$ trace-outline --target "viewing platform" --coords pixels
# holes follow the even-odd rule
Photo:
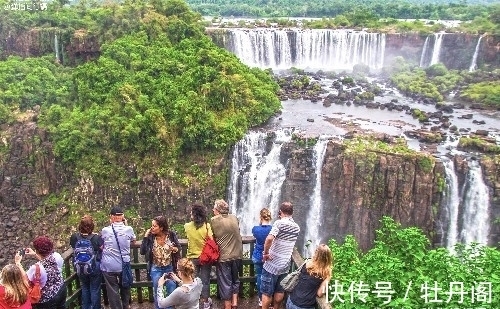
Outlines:
[[[146,272],[147,265],[143,256],[139,254],[141,241],[137,241],[131,248],[131,263],[134,280],[131,293],[132,296],[130,309],[154,308],[153,303],[153,287],[151,279]],[[259,308],[257,295],[255,271],[251,258],[254,249],[255,239],[251,236],[242,236],[242,241],[244,245],[244,255],[241,268],[239,272],[241,284],[239,294],[240,298],[238,307],[242,309]],[[71,262],[73,250],[71,248],[61,254],[64,260],[63,273],[68,292],[65,306],[69,309],[75,309],[80,307],[81,299],[81,290],[78,278],[74,270]],[[211,288],[211,296],[214,302],[213,309],[223,308],[223,302],[219,300],[216,294],[217,287],[216,283],[216,279],[213,275],[210,280]],[[301,265],[304,260],[295,247],[292,257],[292,269],[296,269],[297,265]],[[318,309],[328,309],[332,308],[325,298],[318,298]],[[186,256],[187,246],[187,239],[179,239],[182,247],[182,256]],[[107,294],[104,283],[101,288],[102,292],[102,297],[104,305],[108,305]]]

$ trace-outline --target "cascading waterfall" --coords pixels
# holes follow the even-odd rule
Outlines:
[[[444,193],[445,203],[444,208],[447,214],[447,218],[448,225],[446,233],[446,239],[441,243],[444,243],[447,249],[452,250],[457,242],[458,240],[458,221],[459,215],[460,197],[458,179],[455,170],[454,162],[447,158],[443,158],[443,164],[445,169],[446,177],[446,189]]]
[[[431,60],[429,66],[439,63],[439,57],[441,52],[441,48],[442,42],[444,35],[444,33],[437,33],[433,35],[435,36],[435,37],[433,50]]]
[[[424,44],[421,56],[420,63],[419,67],[425,67],[425,63],[427,52],[428,54],[429,44],[429,36],[427,36],[425,41]]]
[[[269,140],[268,134],[263,132],[250,132],[240,141],[234,146],[231,168],[231,174],[230,184],[228,190],[228,202],[234,212],[240,220],[240,230],[243,235],[251,235],[251,230],[253,226],[258,224],[259,213],[260,209],[266,207],[270,208],[272,214],[276,214],[278,210],[281,197],[281,189],[286,176],[285,174],[286,170],[284,165],[280,161],[280,154],[283,143],[291,140],[291,132],[284,130],[274,132],[275,136],[269,151],[267,151]]]
[[[54,42],[55,58],[58,63],[60,61],[59,54],[59,48],[58,37],[56,33],[54,36]]]
[[[295,29],[291,30],[273,29],[228,29],[231,43],[226,47],[247,65],[263,68],[284,69],[295,67],[307,69],[338,70],[351,70],[355,64],[363,63],[374,69],[382,69],[385,50],[385,34],[379,33],[370,33],[363,31],[319,29]]]
[[[322,202],[321,197],[322,180],[321,182],[322,169],[328,141],[320,137],[320,138],[314,147],[315,176],[315,185],[310,202],[310,206],[306,223],[305,242],[309,243],[307,250],[309,254],[309,257],[313,255],[314,251],[321,241],[319,233],[321,225]]]
[[[479,49],[482,37],[479,37],[478,42],[477,42],[473,56],[469,70],[469,72],[472,72],[476,70],[477,68],[477,59],[479,51]]]
[[[486,245],[488,243],[489,225],[489,192],[488,188],[484,182],[483,177],[482,169],[479,163],[475,160],[471,160],[469,163],[469,170],[462,190],[463,202],[463,211],[462,228],[460,234],[460,242],[468,244],[474,242]]]

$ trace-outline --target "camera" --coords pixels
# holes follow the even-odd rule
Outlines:
[[[25,248],[23,248],[19,250],[19,254],[20,256],[24,256],[25,254]]]

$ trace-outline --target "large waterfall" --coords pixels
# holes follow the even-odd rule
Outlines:
[[[351,70],[355,64],[365,64],[374,69],[380,69],[383,65],[385,46],[385,34],[379,33],[369,33],[364,31],[316,29],[296,29],[292,30],[274,29],[228,29],[230,40],[226,41],[226,48],[234,53],[247,65],[263,68],[282,69],[288,69],[294,67],[309,69],[336,70]]]
[[[285,177],[286,170],[284,164],[280,162],[280,154],[283,143],[291,140],[291,131],[281,130],[283,131],[276,131],[274,138],[263,132],[250,132],[234,146],[232,161],[230,185],[228,189],[228,202],[240,221],[240,230],[243,235],[251,235],[252,226],[259,224],[259,210],[265,207],[270,208],[273,218],[277,214],[281,200],[281,190]]]
[[[489,193],[488,188],[484,182],[481,166],[477,161],[473,160],[468,161],[469,168],[463,186],[460,188],[453,161],[445,159],[443,162],[446,173],[446,187],[444,203],[443,207],[446,214],[447,228],[445,238],[443,242],[449,250],[453,250],[454,245],[458,243],[469,244],[473,242],[488,245],[489,221]]]
[[[314,147],[313,154],[314,152],[315,176],[315,184],[312,196],[311,197],[310,205],[305,231],[305,240],[309,243],[308,250],[309,256],[313,255],[315,249],[321,241],[320,233],[322,208],[321,190],[322,186],[321,178],[324,158],[328,141],[320,138]]]

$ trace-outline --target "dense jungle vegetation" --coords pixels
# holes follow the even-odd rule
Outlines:
[[[53,56],[23,59],[14,56],[0,62],[0,123],[13,121],[14,112],[40,107],[39,123],[48,129],[54,142],[54,152],[61,161],[77,169],[85,168],[98,180],[109,182],[120,178],[123,171],[118,163],[124,159],[125,153],[135,161],[155,168],[160,175],[171,175],[182,157],[192,152],[209,151],[224,151],[242,137],[250,126],[260,124],[280,109],[281,105],[276,95],[278,87],[267,72],[246,67],[231,53],[214,45],[204,33],[199,21],[201,17],[189,9],[185,2],[176,0],[153,0],[149,2],[128,1],[122,5],[113,4],[108,6],[62,8],[55,5],[47,12],[14,12],[14,16],[23,16],[25,21],[31,17],[43,26],[78,28],[78,32],[97,35],[102,42],[100,58],[74,67],[67,67],[54,62]],[[9,16],[8,20],[2,19],[2,27],[17,27],[16,19]]]
[[[329,1],[313,0],[309,1],[293,0],[249,0],[245,1],[223,0],[187,0],[194,10],[206,16],[260,17],[288,17],[331,18],[341,15],[353,20],[370,18],[371,19],[389,18],[400,19],[419,19],[472,20],[476,18],[484,18],[491,12],[498,10],[498,2],[494,1],[413,1],[398,0],[394,1],[376,0],[365,1],[361,0],[350,1],[334,0]]]
[[[419,228],[403,228],[392,219],[384,216],[381,228],[377,230],[374,247],[367,252],[362,252],[353,236],[347,236],[342,245],[331,239],[329,246],[334,254],[333,277],[329,287],[329,300],[335,308],[347,309],[399,308],[479,308],[491,309],[500,307],[500,277],[497,272],[500,261],[500,250],[475,245],[469,246],[457,245],[451,250],[444,248],[432,249],[428,240]]]

